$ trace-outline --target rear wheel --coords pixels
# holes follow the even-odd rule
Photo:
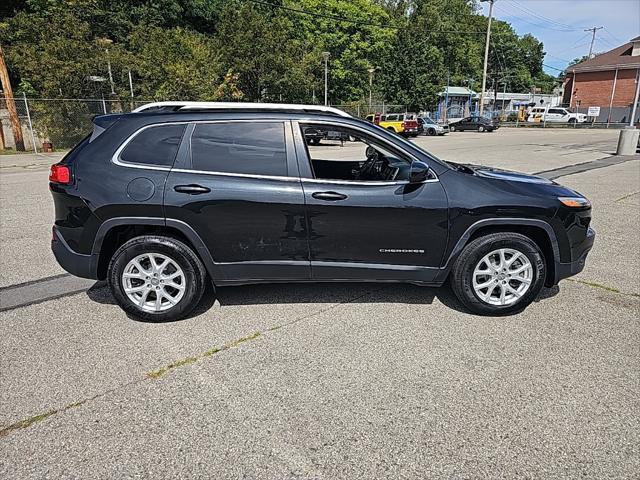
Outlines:
[[[387,130],[391,131],[392,133],[396,133],[396,129],[395,131],[394,127],[390,127],[392,126],[388,127],[387,126]]]
[[[575,118],[570,118],[568,121],[568,123],[572,124],[577,123],[577,119]]]
[[[123,310],[141,320],[159,322],[176,320],[186,317],[199,303],[204,292],[206,273],[201,261],[189,247],[177,239],[161,236],[142,236],[131,239],[120,247],[111,259],[108,271],[108,282],[115,299]]]
[[[535,299],[543,287],[546,273],[546,265],[542,253],[536,244],[526,236],[515,233],[495,233],[474,240],[466,246],[454,264],[450,278],[453,290],[461,302],[472,312],[484,315],[504,315],[520,312]]]
[[[454,132],[456,131],[456,127],[454,125],[450,125],[449,130],[450,132]]]

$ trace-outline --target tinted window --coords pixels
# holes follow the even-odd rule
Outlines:
[[[162,125],[150,127],[143,130],[134,137],[127,145],[120,155],[120,159],[125,162],[141,164],[165,166],[172,166],[177,153],[180,142],[185,126],[183,123],[182,125]]]
[[[287,165],[285,147],[284,124],[276,122],[265,123],[259,122],[238,122],[236,123],[223,123],[201,124],[196,125],[191,140],[192,163],[193,169],[217,172],[283,176],[287,176]]]

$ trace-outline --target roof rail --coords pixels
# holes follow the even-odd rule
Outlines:
[[[136,113],[156,109],[167,109],[175,112],[182,111],[205,110],[268,110],[277,111],[281,110],[292,111],[325,113],[337,115],[344,117],[352,117],[348,113],[332,107],[313,105],[291,104],[262,103],[228,102],[167,101],[149,103],[132,110],[132,113]]]

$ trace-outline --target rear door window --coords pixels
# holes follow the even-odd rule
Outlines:
[[[231,122],[223,123],[197,124],[191,138],[191,147],[192,169],[211,172],[258,175],[281,176],[287,176],[287,164],[284,127],[283,122]]]
[[[119,156],[120,160],[129,163],[148,165],[171,167],[175,159],[186,124],[171,124],[169,125],[156,125],[143,129],[131,139]]]

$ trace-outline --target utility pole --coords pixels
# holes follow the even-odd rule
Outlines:
[[[638,69],[636,76],[636,88],[632,110],[630,119],[629,128],[634,128],[635,117],[637,110],[638,102],[640,98],[640,69]]]
[[[2,47],[0,45],[0,83],[4,93],[15,144],[16,151],[25,151],[24,141],[21,126],[16,108],[11,85]]]
[[[488,1],[490,5],[489,9],[489,13],[487,30],[483,70],[482,89],[481,91],[479,113],[482,117],[484,106],[484,98],[486,85],[487,71],[488,59],[490,40],[492,17],[492,13],[493,5],[495,0],[481,0],[481,2]]]
[[[324,105],[327,106],[328,104],[328,60],[330,56],[330,52],[324,51],[326,52],[322,52],[322,55],[325,63],[324,82]]]
[[[601,26],[599,27],[595,27],[595,26],[592,28],[586,29],[583,31],[588,32],[592,32],[592,39],[590,44],[590,48],[588,58],[592,58],[594,42],[595,42],[596,31],[605,28]]]
[[[374,73],[376,69],[375,67],[372,67],[368,69],[369,77],[369,109],[371,112],[372,104],[372,85]]]

